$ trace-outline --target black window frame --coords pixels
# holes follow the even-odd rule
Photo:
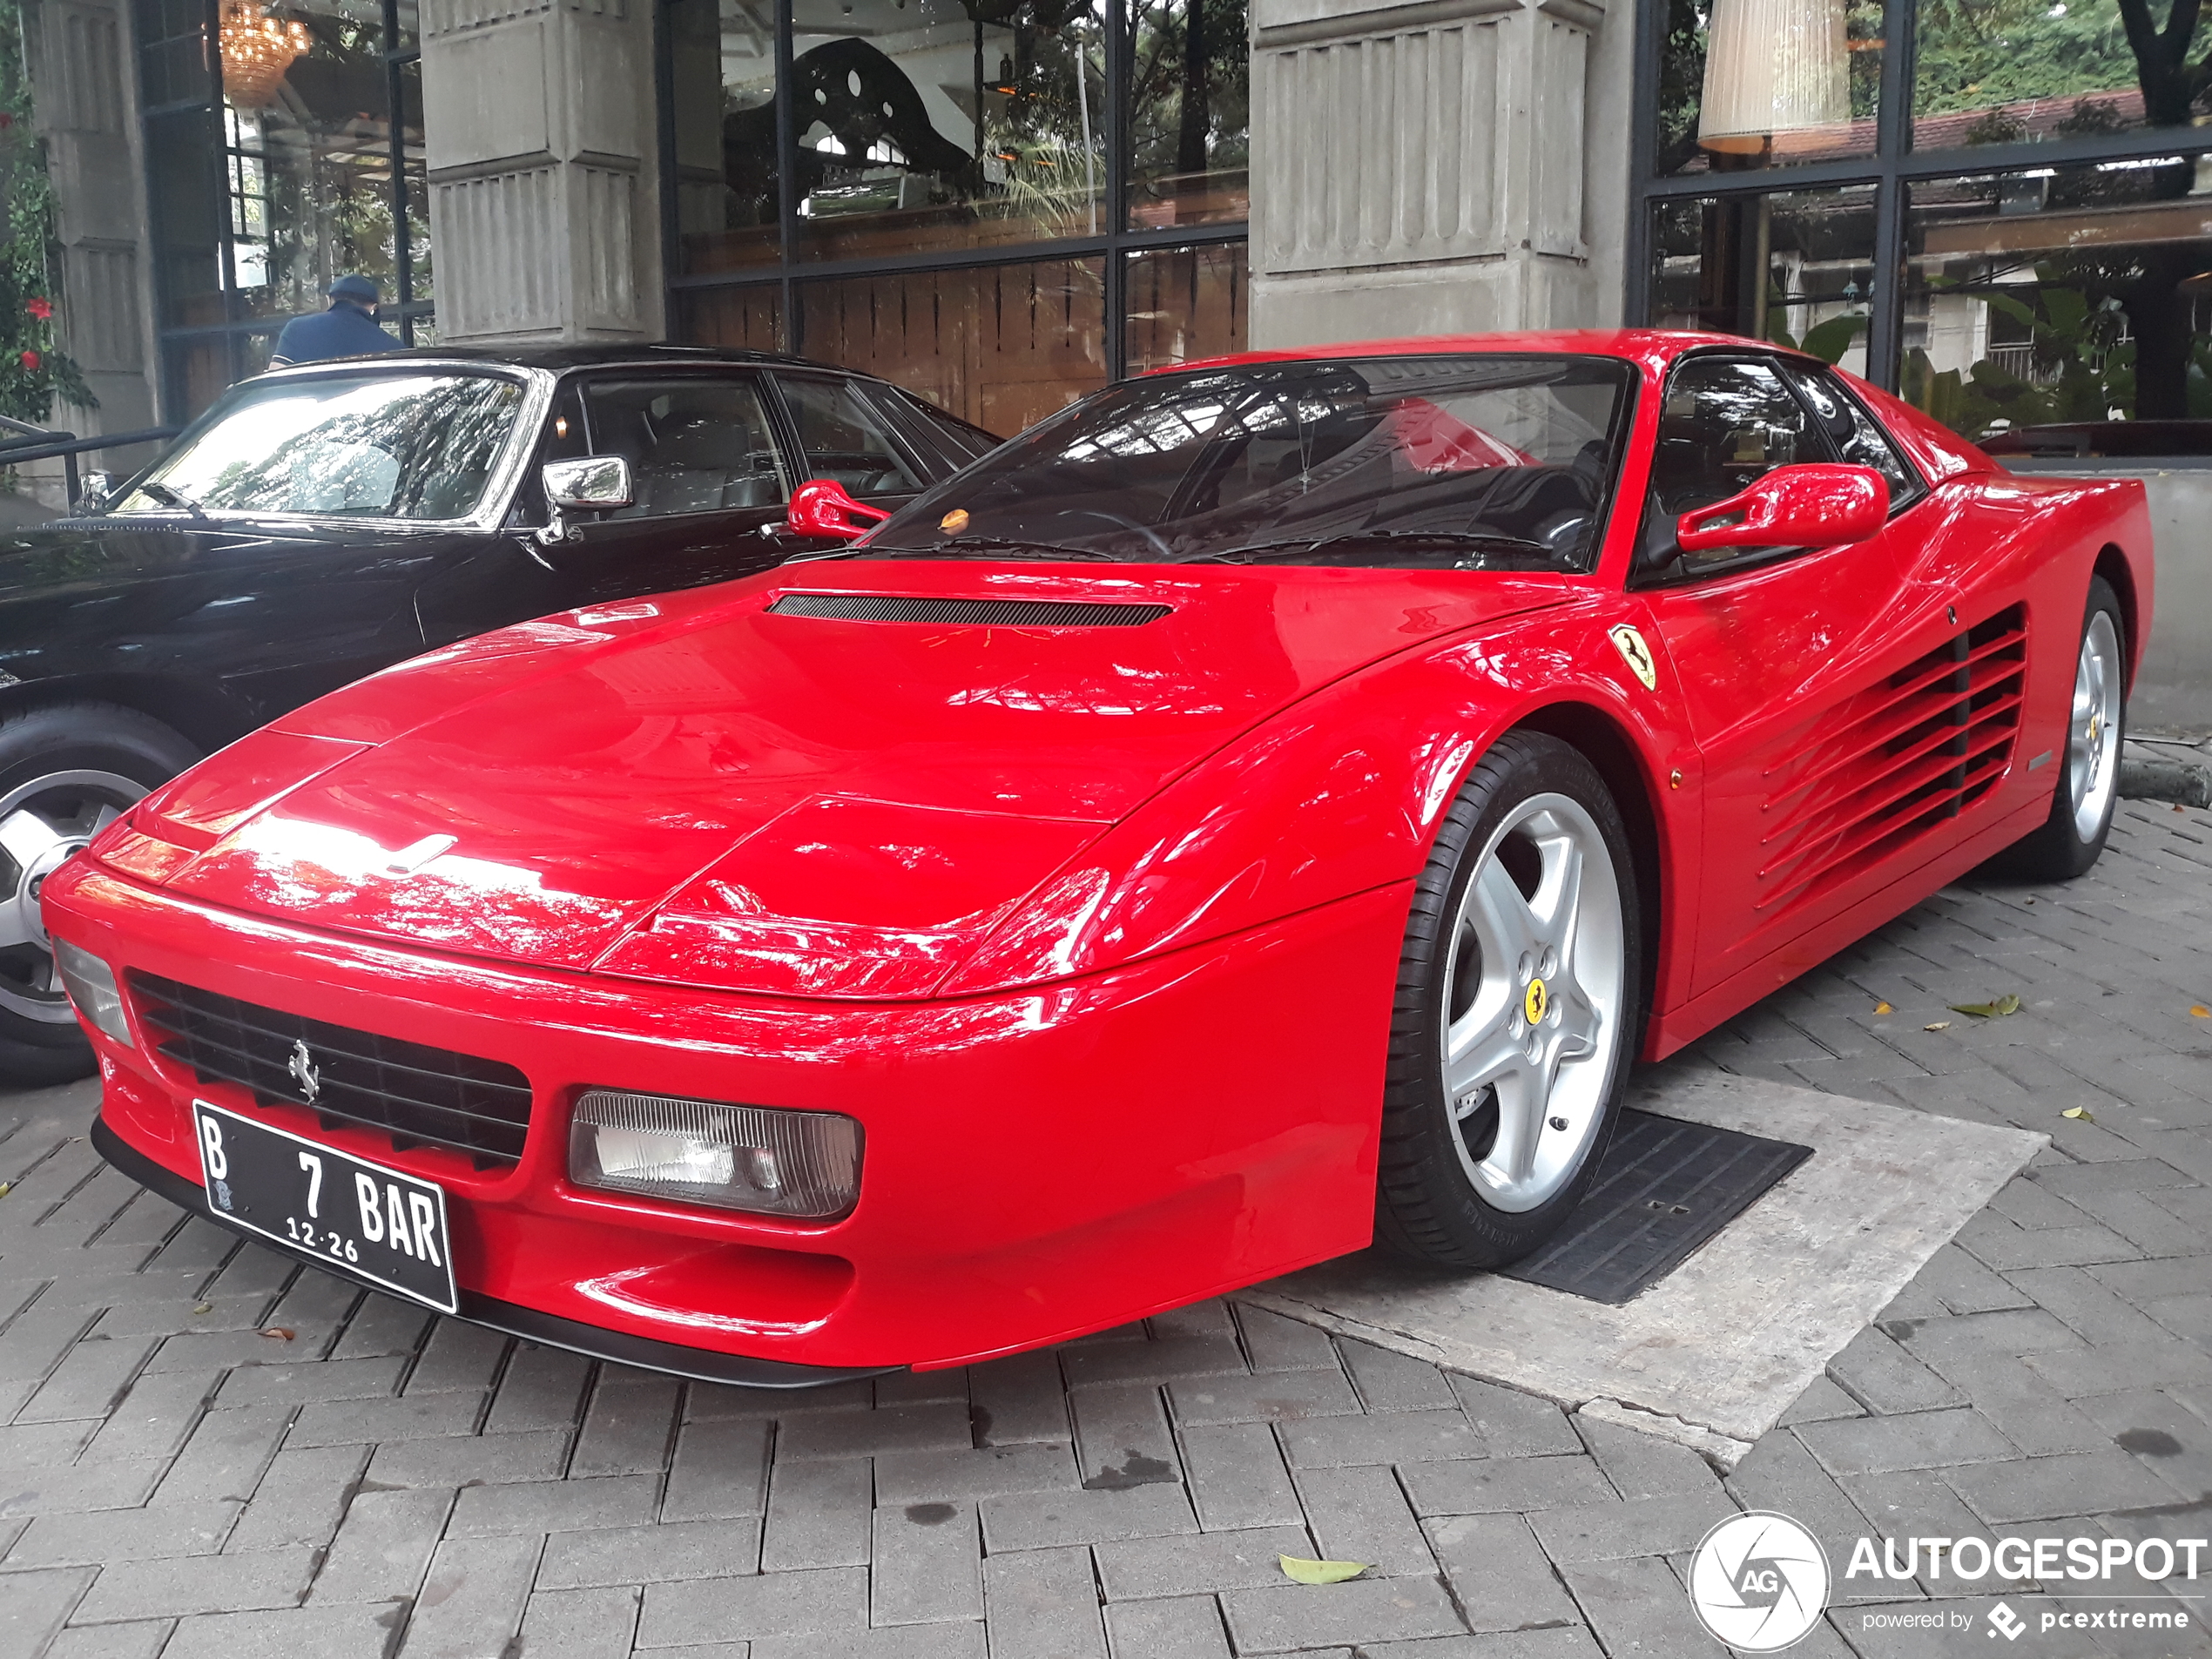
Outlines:
[[[1103,350],[1108,384],[1130,378],[1128,341],[1129,270],[1136,254],[1248,244],[1250,220],[1148,229],[1132,226],[1129,209],[1131,44],[1129,0],[1109,0],[1104,51],[1107,91],[1103,230],[1080,237],[846,260],[809,259],[799,255],[797,101],[790,94],[793,24],[792,0],[775,0],[779,176],[781,181],[778,258],[743,271],[682,274],[677,180],[673,41],[666,0],[654,0],[654,82],[659,163],[659,198],[664,299],[672,337],[685,295],[764,287],[776,291],[784,350],[806,355],[804,287],[833,280],[1100,258],[1103,266]]]
[[[2212,126],[2146,126],[2059,138],[1914,152],[1911,142],[1919,0],[1885,0],[1875,152],[1868,156],[1782,166],[1663,175],[1656,168],[1660,90],[1670,10],[1665,0],[1649,0],[1636,8],[1630,163],[1630,215],[1625,246],[1623,317],[1629,327],[1648,326],[1651,314],[1656,212],[1667,202],[1699,199],[1751,200],[1762,195],[1853,185],[1873,185],[1875,226],[1868,304],[1867,380],[1892,394],[1900,384],[1910,187],[1915,183],[2174,156],[2192,159],[2212,152]]]

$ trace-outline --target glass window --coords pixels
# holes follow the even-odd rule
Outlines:
[[[2195,7],[2151,7],[2155,57],[2164,66],[2147,79],[2128,44],[2121,0],[1919,0],[1914,61],[1913,148],[1929,150],[2001,143],[2047,142],[2148,125],[2185,125],[2202,112],[2201,94],[2188,71],[2204,30]],[[2169,27],[2168,11],[2189,25],[2181,35]]]
[[[1086,259],[847,279],[802,284],[796,290],[801,314],[800,352],[811,358],[863,370],[913,390],[940,408],[994,432],[1014,433],[1106,383],[1103,260]]]
[[[921,489],[923,481],[889,434],[885,420],[850,382],[779,374],[779,381],[795,423],[808,477],[833,479],[855,496],[907,493]]]
[[[1247,343],[1248,248],[1243,242],[1228,245],[1150,251],[1128,256],[1125,290],[1127,311],[1125,347],[1130,373],[1244,351]]]
[[[747,268],[779,259],[780,179],[775,95],[775,9],[770,0],[666,0],[678,268],[682,275]]]
[[[1868,467],[1883,474],[1889,485],[1892,510],[1897,510],[1923,492],[1923,482],[1858,402],[1832,375],[1811,372],[1785,363],[1780,372],[1811,407],[1838,461],[1848,464]]]
[[[1143,228],[1244,220],[1249,212],[1249,55],[1245,0],[1128,0],[1130,109],[1128,219]]]
[[[999,436],[951,415],[913,394],[898,391],[889,395],[896,397],[912,423],[918,423],[923,442],[934,449],[943,464],[955,469],[997,447]]]
[[[1801,462],[1830,459],[1811,433],[1805,410],[1772,368],[1762,362],[1727,358],[1690,358],[1676,368],[1667,385],[1652,463],[1650,496],[1656,510],[1669,519],[1737,494],[1770,470]]]
[[[2118,420],[2212,419],[2212,297],[2203,273],[2212,269],[2212,204],[2180,192],[2195,179],[2196,165],[2107,165],[1928,181],[1911,187],[1901,388],[1907,399],[1963,435],[1978,440],[2010,434],[2004,447],[2034,446],[2033,430]]]
[[[1669,201],[1656,204],[1650,315],[1654,325],[1731,334],[1790,346],[1864,375],[1873,272],[1874,188],[1865,186]]]
[[[112,510],[122,514],[189,512],[327,516],[408,520],[455,520],[475,512],[524,400],[521,384],[491,375],[338,374],[249,384],[238,389],[214,422],[193,435]]]
[[[604,515],[615,519],[683,515],[777,506],[786,499],[789,485],[754,381],[688,376],[591,381],[584,395],[592,455],[626,456],[632,469],[637,496],[631,506]]]
[[[1668,22],[1659,74],[1656,170],[1662,174],[1734,171],[1869,155],[1874,152],[1885,13],[1879,0],[1666,0]]]
[[[1606,359],[1498,354],[1247,363],[1130,380],[1015,438],[896,515],[868,543],[868,556],[961,556],[963,538],[1002,552],[1004,544],[1138,563],[1204,560],[1455,569],[1583,570],[1595,550],[1609,501],[1635,378],[1628,364]]]
[[[1089,9],[1041,0],[979,6],[966,0],[793,0],[792,98],[798,135],[799,252],[809,257],[848,259],[1093,234],[1103,229],[1107,100],[1103,28]]]
[[[691,343],[760,351],[781,351],[787,347],[782,314],[780,284],[772,282],[736,287],[685,289],[672,296],[675,324],[674,338]]]

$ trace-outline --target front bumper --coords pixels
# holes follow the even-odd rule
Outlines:
[[[462,1316],[540,1341],[715,1380],[791,1386],[861,1371],[959,1364],[1101,1329],[1364,1246],[1370,1238],[1379,1099],[1405,890],[1362,894],[1248,934],[1091,977],[1012,994],[933,1003],[860,1004],[780,1000],[513,968],[332,936],[188,902],[78,860],[47,884],[49,927],[111,963],[330,1022],[509,1062],[531,1080],[531,1118],[519,1163],[489,1171],[435,1147],[398,1151],[386,1136],[203,1082],[151,1048],[159,1035],[138,1025],[135,1049],[94,1034],[104,1078],[102,1150],[138,1178],[206,1214],[187,1110],[195,1096],[441,1184],[448,1191]],[[867,1136],[860,1199],[851,1214],[826,1226],[743,1216],[575,1187],[565,1171],[569,1109],[592,1086],[851,1115]]]

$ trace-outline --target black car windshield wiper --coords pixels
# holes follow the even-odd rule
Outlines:
[[[160,504],[185,510],[197,519],[206,521],[210,516],[194,500],[165,483],[149,480],[137,485],[138,493],[145,494]]]
[[[1542,543],[1501,533],[1485,532],[1383,530],[1344,533],[1312,538],[1284,538],[1186,556],[1177,563],[1258,563],[1275,558],[1289,562],[1326,548],[1367,542],[1418,543],[1538,556],[1554,568],[1561,563],[1559,552]]]
[[[1062,560],[1123,562],[1118,556],[1093,549],[1069,548],[1055,544],[981,536],[960,536],[927,547],[873,544],[835,551],[823,557],[863,557],[879,554],[884,556],[941,559],[978,559],[1012,558],[1042,561]]]

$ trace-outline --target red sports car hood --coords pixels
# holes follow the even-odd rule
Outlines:
[[[327,928],[516,961],[786,994],[883,997],[921,995],[1044,877],[1177,775],[1292,701],[1378,658],[1566,597],[1550,579],[1394,571],[1219,569],[1100,573],[918,563],[800,565],[732,587],[590,610],[499,631],[374,676],[238,743],[149,799],[94,856],[192,898]]]

